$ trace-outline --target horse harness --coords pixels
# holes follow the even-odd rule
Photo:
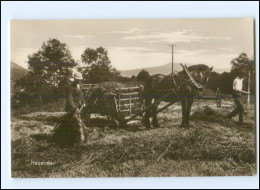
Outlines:
[[[165,75],[168,76],[170,76],[172,80],[172,88],[164,90],[153,90],[161,84],[155,85],[157,86],[152,86],[152,89],[148,91],[152,91],[160,93],[166,93],[164,92],[172,93],[170,92],[177,93],[179,91],[180,87],[186,83],[188,83],[192,88],[194,90],[197,92],[200,90],[192,83],[193,82],[189,80],[184,77],[182,77],[174,73],[173,73],[169,75]],[[181,83],[180,81],[178,85],[174,77],[176,77],[180,78],[182,82]],[[155,78],[153,75],[153,85],[154,83]],[[164,75],[163,75],[161,76],[166,76]]]

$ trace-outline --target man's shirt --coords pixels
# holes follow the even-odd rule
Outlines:
[[[242,91],[243,83],[243,79],[241,79],[237,77],[237,79],[236,77],[234,81],[233,82],[233,90],[240,91]]]
[[[65,111],[69,112],[81,107],[84,103],[84,99],[83,92],[79,84],[69,84],[66,90],[66,100]]]

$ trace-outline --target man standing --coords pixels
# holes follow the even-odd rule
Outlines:
[[[54,141],[59,144],[62,145],[69,145],[79,142],[83,143],[85,140],[85,135],[84,131],[85,127],[82,117],[82,109],[85,105],[85,103],[83,93],[81,88],[80,83],[83,78],[81,73],[76,70],[76,68],[71,70],[71,77],[69,80],[69,82],[66,87],[66,95],[65,93],[66,101],[65,110],[68,114],[64,115],[59,124],[55,129],[54,134]]]
[[[72,76],[70,79],[70,83],[67,88],[66,91],[66,101],[65,110],[66,112],[74,114],[76,111],[80,111],[78,110],[85,105],[85,103],[82,90],[80,86],[81,80],[83,79],[82,74],[75,69],[72,69]]]
[[[239,114],[239,123],[243,123],[243,117],[244,109],[243,104],[242,93],[248,93],[242,90],[243,84],[243,76],[242,74],[238,74],[236,78],[234,79],[233,84],[233,92],[232,96],[235,103],[236,107],[228,116],[230,119],[238,114]]]
[[[66,100],[65,111],[69,114],[71,118],[75,118],[77,122],[78,126],[79,124],[80,140],[81,142],[85,141],[84,129],[85,127],[83,120],[81,117],[81,115],[80,111],[84,106],[85,108],[85,103],[84,99],[83,92],[80,85],[81,81],[83,78],[81,73],[76,70],[78,69],[75,68],[71,70],[72,74],[72,76],[70,79],[70,83],[67,88],[66,91]]]

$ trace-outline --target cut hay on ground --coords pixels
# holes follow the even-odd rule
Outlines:
[[[246,176],[255,174],[255,158],[256,160],[255,144],[254,111],[250,111],[245,120],[248,124],[241,127],[233,120],[229,120],[225,118],[225,114],[229,113],[234,108],[230,107],[214,108],[216,102],[206,102],[210,107],[201,107],[201,103],[195,102],[192,110],[191,127],[188,129],[179,127],[181,120],[181,110],[180,106],[171,107],[163,112],[159,114],[159,121],[163,128],[151,129],[145,129],[140,123],[132,125],[130,123],[127,128],[123,128],[116,129],[112,127],[106,127],[109,123],[102,123],[98,122],[91,127],[86,135],[88,140],[82,144],[76,144],[69,146],[59,146],[51,140],[53,134],[54,124],[52,120],[56,117],[60,118],[60,112],[56,112],[56,115],[48,112],[24,114],[12,118],[12,141],[11,145],[12,155],[12,177],[148,177],[179,176]],[[36,166],[31,164],[31,161],[45,162],[50,161],[56,163],[54,166]]]

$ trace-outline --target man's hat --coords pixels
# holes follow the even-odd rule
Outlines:
[[[75,79],[78,80],[82,80],[83,79],[82,75],[79,71],[78,72],[76,68],[72,68],[74,69],[71,69],[72,74],[72,78],[69,80],[74,81]]]

